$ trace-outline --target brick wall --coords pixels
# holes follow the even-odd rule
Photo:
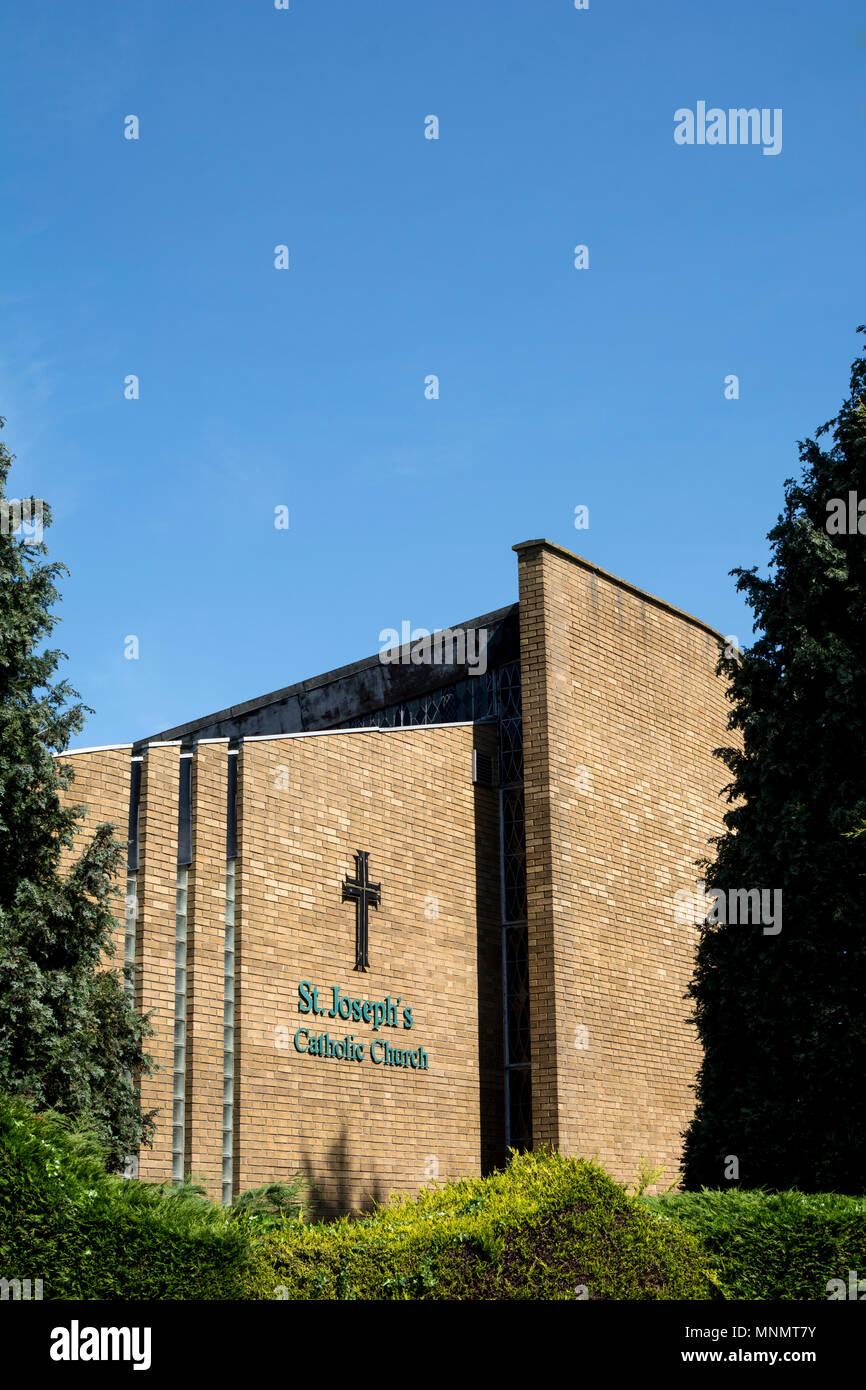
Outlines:
[[[490,1138],[482,1126],[480,1090],[488,1092],[488,1128],[501,1098],[501,991],[498,920],[498,823],[495,791],[472,786],[472,742],[494,751],[492,728],[432,727],[413,731],[363,731],[307,738],[245,741],[240,758],[240,819],[237,869],[236,1104],[237,1183],[243,1189],[305,1169],[325,1211],[361,1206],[395,1188],[414,1190],[431,1178],[478,1173]],[[320,987],[320,1003],[332,1004],[331,988],[372,1000],[399,999],[415,1011],[412,1030],[384,1028],[374,1035],[370,1025],[299,1014],[297,985],[302,979]],[[353,904],[340,902],[343,876],[354,873],[354,850],[369,851],[370,878],[382,883],[382,906],[370,912],[370,970],[354,972],[355,917]],[[340,1040],[352,1032],[368,1049],[362,1063],[299,1055],[292,1040],[300,1025]],[[368,1045],[377,1036],[397,1047],[425,1048],[430,1070],[416,1071],[371,1064]]]
[[[140,820],[140,867],[138,873],[138,909],[136,939],[136,1005],[142,1013],[148,1014],[155,1034],[146,1040],[147,1050],[160,1068],[141,1081],[141,1101],[144,1111],[158,1110],[153,1147],[141,1149],[139,1176],[152,1182],[171,1178],[175,985],[175,925],[180,745],[166,746],[150,745],[143,763]]]
[[[193,862],[189,872],[187,955],[186,1099],[185,1109],[187,1168],[203,1181],[210,1195],[218,1200],[221,1193],[222,1147],[224,976],[226,873],[226,825],[228,740],[199,744],[193,761],[192,782]]]
[[[234,1147],[235,1191],[306,1171],[323,1212],[346,1209],[439,1178],[483,1171],[503,1160],[498,794],[472,784],[472,748],[495,754],[494,726],[432,727],[246,740],[239,755],[236,896]],[[718,641],[706,626],[544,541],[519,545],[521,657],[523,691],[534,1138],[574,1153],[595,1154],[621,1179],[632,1180],[642,1159],[664,1165],[667,1181],[676,1175],[699,1053],[685,996],[697,932],[675,921],[674,894],[700,878],[695,864],[720,826],[725,771],[711,750],[728,739],[723,685],[714,674]],[[193,761],[193,855],[188,894],[185,1163],[218,1196],[221,1178],[227,743],[200,743]],[[144,1107],[160,1109],[155,1147],[141,1155],[141,1176],[163,1180],[171,1174],[179,745],[150,745],[143,763],[137,920],[138,1004],[157,1030],[148,1047],[162,1069],[141,1084]],[[130,749],[69,755],[78,777],[67,796],[90,807],[86,830],[109,818],[126,838]],[[411,1031],[298,1013],[298,983],[316,985],[327,1008],[332,988],[370,1000],[397,999],[415,1010]],[[382,883],[383,904],[370,914],[370,971],[354,972],[354,906],[340,899],[357,848],[369,851],[371,878]],[[362,1062],[305,1056],[293,1044],[299,1026],[341,1040],[351,1032],[367,1051]],[[373,1065],[368,1054],[373,1037],[428,1053],[429,1071]]]
[[[239,754],[235,1004],[234,1169],[235,1191],[306,1171],[321,1211],[343,1210],[439,1178],[483,1171],[502,1161],[503,1141],[498,799],[495,790],[472,784],[472,747],[493,756],[497,741],[493,726],[430,727],[425,729],[350,732],[307,738],[248,740]],[[193,863],[188,871],[185,1168],[203,1179],[212,1197],[220,1196],[222,1156],[224,947],[226,870],[227,741],[198,744],[192,770]],[[140,1177],[160,1181],[171,1177],[175,986],[175,918],[180,745],[150,745],[142,766],[137,930],[137,1008],[150,1014],[155,1032],[146,1045],[160,1069],[142,1081],[142,1106],[158,1110],[155,1144],[140,1155]],[[90,805],[89,824],[111,815],[125,834],[128,814],[129,748],[78,754],[74,799]],[[375,1000],[390,998],[415,1009],[412,1030],[305,1017],[298,1013],[298,983],[308,979],[330,1003],[330,989]],[[355,973],[355,906],[341,901],[341,886],[359,848],[369,852],[371,878],[382,883],[382,904],[370,913],[370,971]],[[292,1039],[299,1025],[341,1040],[350,1032],[368,1049],[363,1062],[310,1057],[295,1050]],[[373,1038],[428,1053],[428,1071],[373,1065],[368,1048]]]
[[[131,744],[117,747],[62,754],[57,760],[74,774],[69,787],[60,797],[65,805],[83,805],[88,813],[79,824],[72,849],[64,851],[61,858],[61,869],[68,870],[79,855],[99,824],[106,822],[114,824],[116,837],[126,846],[128,828]],[[119,892],[113,908],[118,923],[113,938],[115,953],[107,963],[111,969],[121,969],[123,964],[126,858],[124,854],[117,880]]]
[[[699,1052],[685,991],[691,972],[697,931],[674,921],[674,892],[694,887],[700,875],[695,865],[720,827],[726,769],[710,754],[728,739],[723,683],[714,675],[719,643],[707,627],[544,541],[518,546],[523,698],[532,1033],[534,1142],[551,1142],[566,1152],[597,1156],[621,1180],[633,1180],[641,1160],[663,1165],[668,1182],[678,1173],[682,1131],[690,1117]]]

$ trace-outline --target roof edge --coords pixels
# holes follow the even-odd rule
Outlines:
[[[312,676],[288,686],[236,704],[162,731],[150,737],[132,741],[136,747],[158,741],[172,742],[181,740],[202,727],[238,718],[244,715],[347,678],[360,671],[374,668],[380,663],[380,652],[368,656],[321,674]],[[446,631],[467,630],[503,623],[519,607],[515,602],[446,628],[435,629],[430,635]]]
[[[52,756],[58,758],[63,758],[82,754],[132,749],[133,745],[132,740],[127,742],[102,745],[89,746],[78,748],[71,748],[61,751],[52,751]]]
[[[727,641],[725,636],[703,620],[659,597],[619,577],[558,544],[542,538],[521,542],[512,546],[512,550],[520,557],[522,553],[535,549],[544,549],[565,559],[582,568],[591,572],[626,591],[702,629],[718,640]]]

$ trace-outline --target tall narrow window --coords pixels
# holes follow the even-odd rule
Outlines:
[[[134,755],[131,760],[129,813],[128,828],[128,872],[133,873],[139,869],[139,828],[143,755]]]
[[[185,1102],[186,1050],[186,966],[188,867],[184,864],[177,869],[175,930],[175,994],[172,1145],[172,1181],[182,1184],[184,1176]]]
[[[184,1179],[186,1072],[188,881],[189,867],[192,861],[192,804],[191,787],[193,751],[185,750],[180,753],[179,775],[175,936],[175,988],[172,1145],[172,1181],[182,1183]]]
[[[235,860],[237,853],[237,801],[238,761],[239,751],[230,747],[228,753],[227,782],[226,852],[226,860]]]
[[[228,751],[227,780],[226,850],[226,881],[224,959],[223,1085],[222,1152],[222,1199],[224,1204],[230,1205],[233,1197],[234,1113],[234,1012],[235,990],[235,876],[237,849],[237,804],[239,748],[230,746]]]
[[[192,863],[192,774],[193,752],[181,752],[179,775],[178,830],[178,850],[177,859],[178,865],[188,865]]]
[[[128,829],[128,847],[124,926],[124,947],[123,954],[124,976],[124,990],[131,1003],[135,1003],[136,982],[135,977],[138,906],[139,831],[143,755],[134,755],[131,760]],[[138,1154],[132,1153],[125,1156],[122,1172],[123,1177],[133,1178],[138,1176]],[[132,1074],[127,1070],[127,1080],[132,1081]]]
[[[514,663],[499,668],[498,708],[499,718],[502,949],[505,1062],[506,1147],[521,1150],[532,1148],[531,1053],[524,796],[521,689],[519,664]]]
[[[143,756],[137,755],[131,759],[128,835],[128,852],[124,931],[124,988],[132,1001],[135,996],[134,968],[136,959],[137,905],[137,873],[139,865],[139,823]]]
[[[233,1195],[233,1139],[234,1117],[233,1091],[234,1073],[234,980],[235,976],[234,927],[235,893],[235,859],[228,859],[226,867],[224,974],[223,1098],[222,1139],[222,1201],[230,1206]],[[231,758],[229,767],[237,760]]]
[[[128,830],[128,845],[124,932],[124,988],[132,1001],[135,996],[134,968],[136,959],[137,905],[137,873],[139,866],[139,827],[143,755],[134,755],[131,760]]]
[[[136,959],[137,895],[137,873],[128,871],[126,883],[124,930],[124,988],[131,1001],[134,1002],[135,992],[134,972]]]

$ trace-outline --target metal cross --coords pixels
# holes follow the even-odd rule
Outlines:
[[[368,925],[368,906],[376,907],[381,900],[381,884],[369,882],[368,852],[358,850],[355,854],[356,870],[355,879],[351,879],[347,873],[342,886],[342,901],[353,900],[356,906],[356,959],[355,970],[364,971],[369,967],[368,948],[369,944]]]

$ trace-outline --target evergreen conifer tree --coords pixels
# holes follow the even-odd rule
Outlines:
[[[718,669],[730,678],[730,727],[741,732],[742,746],[717,750],[731,773],[725,826],[713,862],[704,866],[707,886],[729,897],[736,889],[782,890],[782,930],[727,921],[703,924],[691,994],[704,1055],[698,1079],[696,1115],[685,1136],[686,1185],[720,1187],[736,1177],[742,1185],[860,1193],[866,1189],[866,931],[864,925],[866,837],[851,834],[866,817],[866,356],[852,364],[849,392],[836,417],[799,445],[803,476],[785,483],[785,507],[771,533],[770,577],[760,578],[755,569],[733,571],[755,615],[756,641],[740,656],[724,655]]]
[[[54,758],[82,728],[89,710],[77,701],[77,692],[54,674],[65,654],[45,645],[58,620],[51,611],[59,596],[56,582],[66,567],[49,561],[41,533],[51,522],[49,506],[30,498],[32,525],[16,525],[20,515],[5,496],[12,455],[0,442],[0,1090],[28,1096],[38,1106],[54,1108],[92,1127],[103,1141],[115,1168],[153,1134],[153,1118],[141,1112],[135,1080],[151,1067],[142,1045],[150,1027],[136,1013],[119,970],[104,968],[116,926],[113,904],[118,900],[117,878],[125,854],[110,825],[99,825],[66,868],[60,859],[71,848],[84,811],[64,804],[60,795],[70,784],[71,772]]]

